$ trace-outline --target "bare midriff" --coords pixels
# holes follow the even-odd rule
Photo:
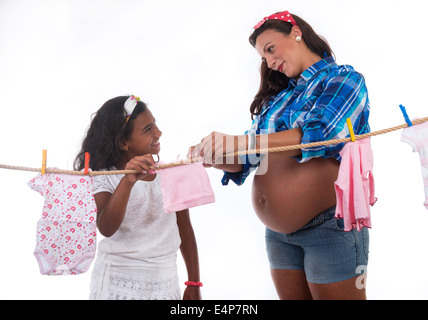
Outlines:
[[[253,207],[260,220],[271,230],[282,233],[291,233],[297,231],[323,211],[335,205],[336,201],[336,196],[334,188],[334,183],[337,178],[339,167],[339,162],[332,158],[327,159],[315,158],[303,163],[299,163],[293,158],[288,156],[284,156],[284,153],[270,153],[263,161],[267,161],[267,171],[263,174],[256,173],[253,180],[252,195]],[[265,163],[262,162],[260,168],[263,168]]]

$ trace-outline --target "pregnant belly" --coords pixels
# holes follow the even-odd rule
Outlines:
[[[339,166],[339,162],[334,159],[323,159],[317,158],[304,163],[299,163],[294,159],[279,153],[269,154],[263,161],[260,168],[263,168],[267,164],[267,171],[263,174],[256,173],[253,180],[252,196],[253,206],[256,213],[261,221],[269,228],[277,232],[286,233],[290,233],[298,230],[306,224],[322,211],[336,204],[336,197],[334,187],[334,183],[337,178]]]

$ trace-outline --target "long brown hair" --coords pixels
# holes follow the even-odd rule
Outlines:
[[[266,61],[263,60],[260,69],[261,78],[259,90],[256,95],[250,107],[250,110],[252,117],[260,113],[262,108],[263,104],[270,100],[281,91],[287,88],[290,80],[286,75],[268,68]],[[302,39],[310,50],[321,57],[331,56],[333,53],[327,41],[322,37],[317,34],[309,24],[297,15],[291,14],[302,32]],[[255,47],[257,38],[261,33],[269,29],[280,32],[286,35],[290,34],[293,26],[291,23],[279,20],[266,20],[263,25],[254,31],[249,37],[249,41],[253,47]]]
[[[138,101],[128,121],[126,119],[126,112],[124,108],[124,103],[130,97],[126,96],[120,96],[109,100],[98,110],[94,116],[83,140],[81,149],[75,159],[74,166],[74,170],[82,170],[84,167],[85,152],[90,152],[90,168],[95,171],[103,169],[110,169],[114,167],[121,170],[124,166],[125,153],[120,147],[122,142],[128,140],[133,130],[136,117],[147,109],[147,105],[143,101]]]

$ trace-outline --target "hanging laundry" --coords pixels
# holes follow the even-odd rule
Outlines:
[[[373,151],[372,153],[370,138],[368,138],[352,142],[346,143],[340,153],[342,159],[339,170],[338,177],[334,184],[337,200],[335,218],[343,218],[344,222],[344,231],[350,231],[356,228],[359,232],[363,226],[371,228],[371,221],[370,208],[377,200],[374,196],[375,189],[374,185],[373,166]]]
[[[207,174],[205,169],[201,163],[194,163],[177,166],[156,170],[156,173],[161,174],[161,187],[164,203],[164,208],[165,212],[175,212],[206,204],[215,202],[215,197]]]
[[[96,207],[93,195],[93,178],[88,176],[81,176],[49,173],[44,175],[40,174],[28,182],[28,186],[33,190],[39,192],[45,199],[41,217],[37,224],[36,245],[34,254],[38,262],[40,273],[44,275],[64,275],[84,273],[88,270],[94,258],[96,249]]]
[[[425,195],[425,200],[424,205],[428,210],[428,121],[418,125],[414,125],[407,128],[403,129],[401,137],[401,141],[408,143],[413,148],[413,152],[418,152],[420,158],[422,173]]]

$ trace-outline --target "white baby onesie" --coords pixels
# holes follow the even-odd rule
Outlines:
[[[93,178],[88,176],[80,176],[48,173],[44,175],[39,175],[28,182],[29,187],[33,190],[39,192],[45,199],[41,218],[37,224],[36,246],[34,254],[38,262],[41,274],[48,275],[58,275],[79,274],[88,270],[95,256],[96,244],[96,207],[93,195]]]
[[[413,152],[418,152],[420,157],[421,167],[424,186],[425,196],[425,200],[424,205],[428,210],[428,122],[416,125],[403,129],[401,139],[401,141],[405,142],[411,145],[413,149]]]

